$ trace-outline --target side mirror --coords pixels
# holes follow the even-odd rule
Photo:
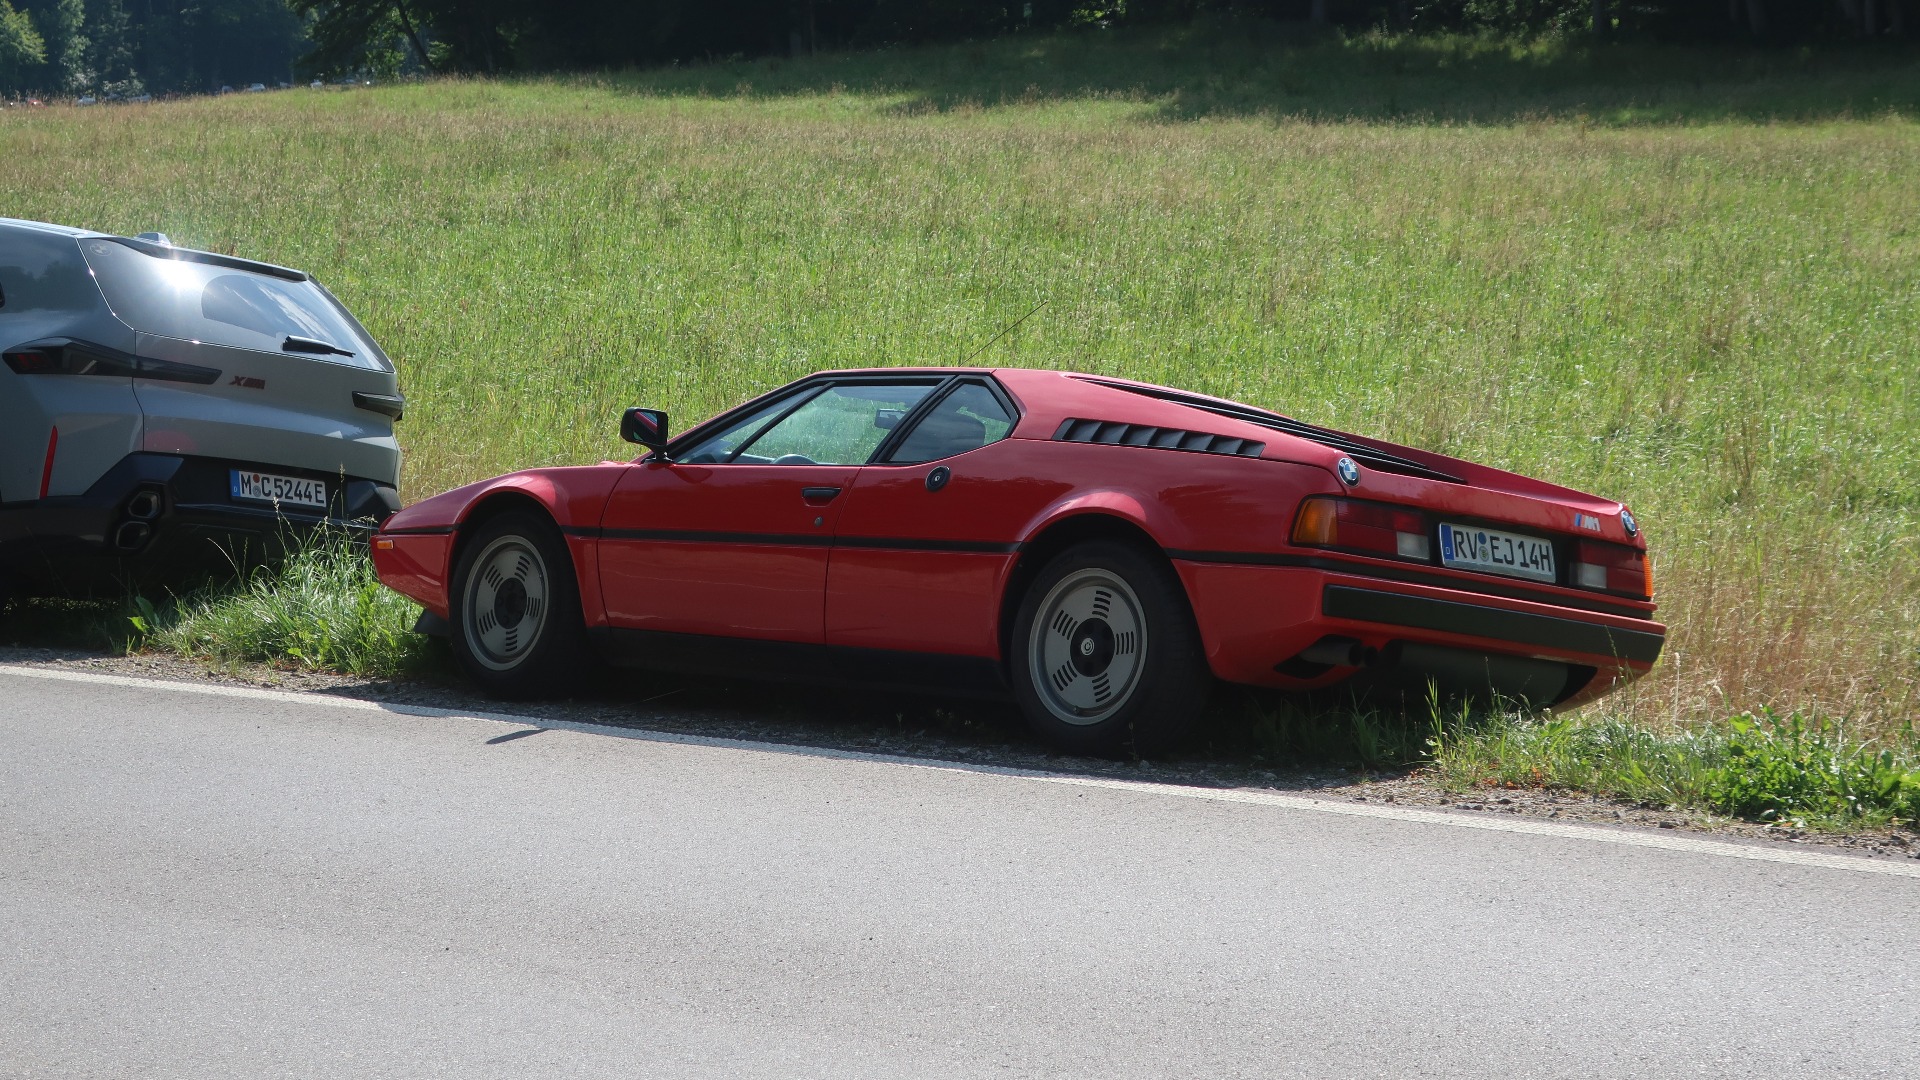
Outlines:
[[[629,408],[622,413],[621,436],[626,441],[642,445],[655,452],[663,452],[668,442],[668,415],[664,411],[640,408]]]

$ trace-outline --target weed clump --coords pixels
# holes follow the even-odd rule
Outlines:
[[[322,531],[301,543],[278,563],[253,570],[239,581],[207,586],[185,596],[156,604],[143,595],[134,597],[130,621],[137,635],[133,644],[221,662],[257,662],[370,676],[387,676],[419,671],[431,664],[430,640],[410,630],[421,609],[410,600],[380,584],[362,541],[342,533]]]
[[[1920,820],[1920,735],[1911,728],[1877,739],[1861,740],[1851,735],[1841,721],[1796,713],[1783,716],[1764,711],[1674,732],[1654,731],[1616,719],[1531,718],[1511,713],[1452,728],[1431,744],[1431,767],[1443,782],[1460,787],[1544,787],[1583,791],[1648,805],[1696,808],[1748,820],[1824,828],[1859,827]]]

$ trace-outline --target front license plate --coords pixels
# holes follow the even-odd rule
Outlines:
[[[233,499],[323,508],[328,504],[325,481],[298,478],[234,469],[231,473],[231,494]]]
[[[1550,542],[1539,538],[1477,527],[1440,523],[1439,530],[1442,564],[1449,567],[1520,577],[1545,582],[1553,582],[1557,578],[1553,547]]]

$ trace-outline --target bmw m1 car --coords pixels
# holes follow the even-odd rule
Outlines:
[[[633,462],[523,470],[430,498],[389,517],[372,542],[381,580],[424,605],[478,683],[504,696],[563,695],[594,656],[653,667],[945,687],[1009,694],[1044,740],[1081,753],[1151,752],[1178,740],[1195,720],[1214,680],[1304,691],[1387,670],[1549,705],[1583,702],[1648,671],[1662,649],[1644,537],[1622,504],[1450,457],[1325,429],[1231,401],[1119,379],[1038,370],[891,369],[817,373],[673,436],[664,412],[630,409],[622,433],[648,451]]]

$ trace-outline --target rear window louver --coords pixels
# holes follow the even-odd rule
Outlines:
[[[1217,401],[1164,388],[1131,385],[1094,378],[1081,377],[1082,381],[1108,388],[1154,398],[1254,424],[1328,446],[1341,451],[1360,463],[1383,471],[1460,484],[1466,483],[1463,478],[1431,468],[1418,462],[1359,442],[1349,437],[1277,414],[1242,405]]]
[[[1057,441],[1133,446],[1258,458],[1266,445],[1262,442],[1202,432],[1109,421],[1071,418],[1064,421],[1053,437]]]

